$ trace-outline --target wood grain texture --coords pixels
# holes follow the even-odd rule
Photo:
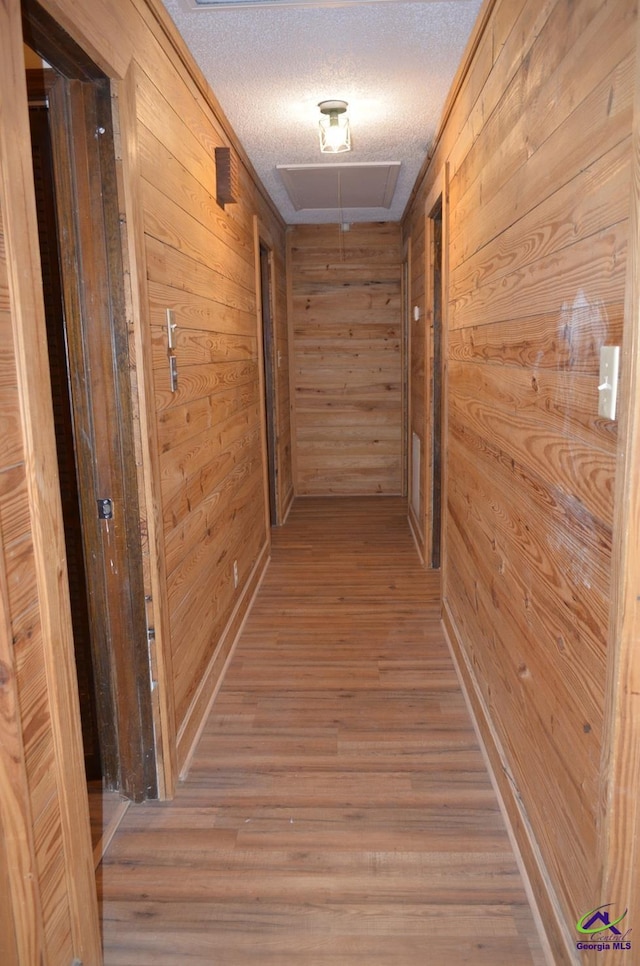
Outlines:
[[[406,524],[406,504],[397,498],[307,499],[296,501],[285,526],[273,534],[272,560],[197,748],[189,775],[172,803],[130,806],[101,867],[106,963],[210,963],[212,957],[233,964],[303,962],[308,966],[374,964],[416,966],[428,955],[430,964],[544,963],[517,869],[439,625],[439,575],[424,572]]]
[[[136,66],[132,64],[124,80],[116,87],[118,132],[116,166],[120,178],[119,193],[129,214],[129,229],[123,234],[123,253],[129,334],[133,421],[138,479],[143,572],[147,626],[155,628],[153,640],[148,642],[151,667],[158,685],[152,693],[158,792],[160,798],[171,798],[177,778],[175,703],[169,634],[169,614],[165,591],[167,567],[163,531],[159,455],[159,429],[154,410],[152,367],[153,347],[147,337],[151,308],[144,253],[144,226],[140,195],[139,143],[136,115]]]
[[[8,545],[1,524],[8,610],[1,634],[12,633],[5,645],[13,650],[8,667],[6,701],[17,698],[13,732],[14,776],[26,775],[29,814],[14,809],[10,830],[15,876],[25,872],[34,879],[12,887],[13,896],[25,906],[13,905],[17,952],[57,966],[77,958],[100,963],[101,957],[74,659],[46,342],[22,38],[20,5],[11,1],[0,9],[0,209],[1,213],[0,282],[5,363],[11,374],[12,411],[18,414],[22,452],[2,451],[0,465],[9,471],[9,505],[0,507],[8,531],[15,525],[10,508],[16,510],[21,525]],[[30,824],[27,837],[19,832],[19,819]]]
[[[296,494],[401,493],[402,487],[401,263],[402,255],[398,225],[382,224],[352,225],[349,232],[339,232],[339,226],[297,226],[289,232],[289,265],[291,293],[293,370],[292,377],[295,430]]]
[[[626,319],[622,355],[621,397],[623,402],[620,424],[612,562],[612,605],[609,630],[611,645],[609,649],[602,764],[602,793],[600,797],[601,834],[599,844],[599,862],[601,870],[599,901],[608,902],[605,896],[616,896],[628,911],[627,924],[640,918],[640,881],[639,874],[640,816],[635,791],[639,784],[640,746],[640,596],[639,592],[640,560],[638,541],[640,522],[640,281],[638,269],[640,254],[640,62],[636,61],[633,134],[632,139],[632,185],[630,211],[629,256],[626,293]],[[640,22],[636,28],[636,50],[640,41]],[[595,964],[597,955],[592,953],[588,961]]]
[[[165,67],[146,61],[138,83],[140,164],[149,287],[156,412],[167,568],[166,594],[171,642],[172,683],[179,768],[183,768],[190,749],[185,736],[194,736],[199,726],[193,710],[207,706],[200,687],[204,671],[210,688],[215,689],[215,674],[225,661],[214,659],[217,648],[225,651],[222,634],[267,538],[264,520],[257,519],[254,507],[262,502],[260,487],[262,480],[253,224],[249,214],[254,198],[243,179],[241,203],[222,210],[215,203],[215,170],[211,146],[220,141],[215,122],[203,107],[187,103],[183,81]],[[175,353],[179,372],[177,392],[169,390],[165,310],[172,309],[177,327]],[[239,560],[240,588],[233,587],[233,560]],[[159,122],[158,103],[164,105],[164,120]],[[209,538],[214,525],[217,539]]]
[[[277,324],[286,326],[286,306],[283,302],[284,231],[244,165],[240,165],[238,204],[217,205],[214,148],[228,146],[223,121],[197,91],[200,81],[175,54],[175,38],[150,22],[142,3],[135,12],[146,24],[138,29],[135,101],[141,212],[146,261],[149,329],[145,346],[152,369],[154,422],[158,448],[155,469],[160,490],[166,582],[159,590],[165,603],[167,624],[164,639],[172,679],[163,678],[171,689],[178,771],[184,768],[203,713],[217,685],[217,680],[240,619],[237,606],[251,597],[252,577],[269,544],[262,497],[262,441],[255,263],[254,216],[258,215],[274,254]],[[283,483],[290,490],[290,434],[288,430],[288,398],[278,415]],[[166,311],[171,309],[176,326],[177,391],[171,392],[168,375]],[[287,374],[287,345],[277,346]],[[234,561],[240,577],[234,587]]]
[[[241,622],[238,601],[248,602],[254,570],[265,557],[268,537],[256,511],[256,490],[248,481],[261,479],[259,423],[253,415],[244,426],[200,423],[199,432],[209,431],[212,465],[189,474],[175,490],[176,466],[170,467],[171,451],[182,444],[177,426],[206,401],[227,394],[221,404],[228,420],[255,405],[257,385],[252,219],[257,213],[270,231],[279,272],[284,261],[284,227],[241,151],[240,202],[222,211],[215,203],[214,147],[236,143],[222,114],[160,3],[124,0],[98,8],[89,1],[56,0],[43,6],[114,84],[114,121],[119,138],[117,175],[126,265],[131,367],[121,366],[122,384],[131,381],[135,417],[140,423],[136,450],[127,461],[137,471],[143,551],[149,555],[144,580],[148,618],[158,625],[160,658],[150,666],[166,693],[158,700],[165,769],[162,793],[170,796],[178,767],[183,764],[225,661],[225,629]],[[10,0],[0,9],[1,84],[0,159],[2,221],[0,309],[6,331],[0,354],[2,551],[6,562],[8,603],[19,704],[19,721],[30,807],[34,855],[24,846],[17,873],[33,860],[40,912],[17,943],[18,952],[41,945],[46,966],[67,966],[75,957],[96,965],[101,958],[88,820],[70,643],[70,626],[53,445],[53,425],[47,393],[44,332],[30,162],[19,2]],[[176,621],[167,604],[184,608],[163,562],[165,539],[193,513],[194,527],[206,520],[201,504],[209,498],[218,506],[227,543],[205,546],[217,556],[204,567],[212,582],[210,602],[198,597],[198,624]],[[180,400],[171,398],[153,358],[165,308],[176,310],[182,341]],[[197,573],[188,570],[177,539],[171,547],[185,593],[200,586]],[[182,698],[180,721],[172,715],[175,694]],[[247,502],[240,506],[233,486],[239,479],[247,485],[238,489]],[[208,693],[202,692],[202,669],[209,669]],[[238,561],[239,587],[232,580],[234,558]],[[177,678],[172,669],[173,649],[179,656]],[[176,461],[190,458],[178,447]],[[24,901],[25,916],[36,907]]]
[[[426,251],[425,202],[432,196],[445,163],[450,165],[450,191],[446,555],[443,590],[451,639],[456,641],[488,745],[499,748],[492,760],[534,884],[548,915],[549,937],[558,963],[575,959],[575,922],[600,899],[603,776],[599,763],[610,724],[605,700],[612,659],[612,526],[616,512],[626,515],[615,489],[618,425],[597,416],[599,347],[627,340],[631,316],[625,307],[628,249],[636,3],[587,2],[499,3],[492,10],[440,134],[429,170],[417,191],[403,226],[415,259]],[[414,266],[414,288],[427,324],[412,335],[413,420],[428,427],[429,413],[422,410],[421,385],[428,381],[428,285]]]

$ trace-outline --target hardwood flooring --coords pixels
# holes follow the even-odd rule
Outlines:
[[[173,802],[129,807],[99,870],[106,966],[176,966],[184,963],[217,966],[456,966],[463,963],[478,966],[542,966],[544,959],[510,844],[439,625],[439,576],[422,570],[408,530],[404,502],[395,498],[329,499],[298,499],[284,528],[274,532],[272,560],[197,749],[190,772]]]

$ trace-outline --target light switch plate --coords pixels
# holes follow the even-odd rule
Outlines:
[[[620,346],[602,346],[600,350],[600,372],[598,389],[599,393],[598,415],[604,418],[612,420],[616,418],[616,410],[619,364]]]
[[[171,392],[176,392],[178,388],[178,380],[177,357],[172,354],[169,358],[170,384]]]
[[[168,349],[173,350],[175,346],[175,331],[177,328],[177,323],[175,322],[174,311],[168,307],[166,310],[166,323],[167,329]]]

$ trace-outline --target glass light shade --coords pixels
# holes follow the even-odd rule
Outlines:
[[[339,153],[346,152],[351,150],[351,142],[349,122],[346,114],[332,111],[331,113],[323,116],[319,121],[320,133],[320,141],[321,151],[327,153]]]

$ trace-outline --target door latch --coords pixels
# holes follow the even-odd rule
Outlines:
[[[110,520],[113,519],[113,501],[109,498],[101,498],[97,500],[98,512],[98,519]]]

